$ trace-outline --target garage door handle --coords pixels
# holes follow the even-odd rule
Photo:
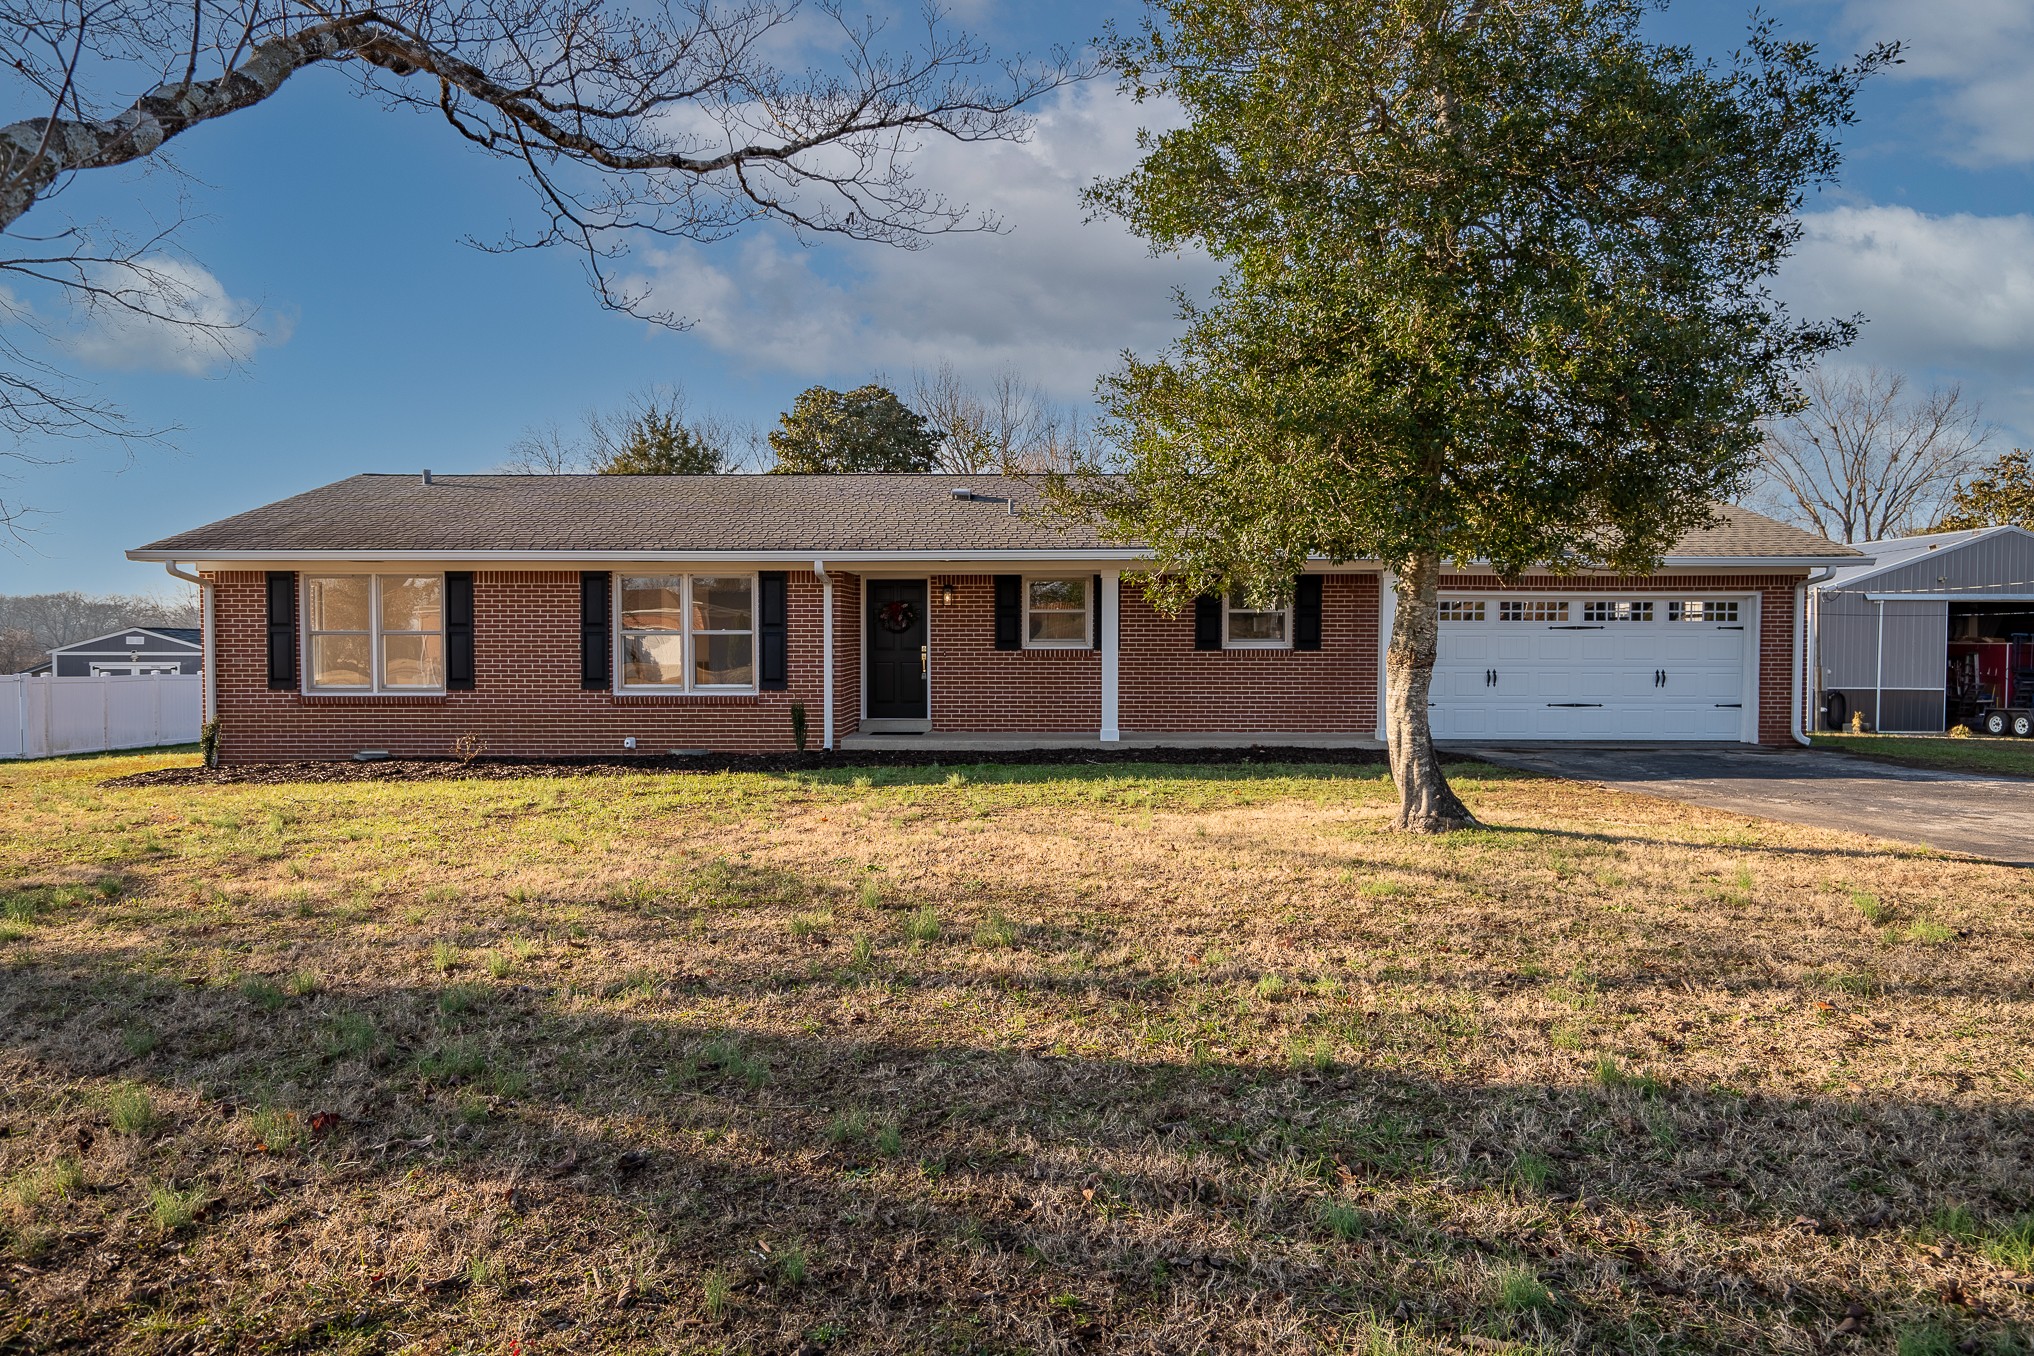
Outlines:
[[[1493,687],[1497,685],[1497,673],[1494,669],[1486,670],[1486,687]]]
[[[1719,703],[1715,705],[1717,709],[1742,709],[1742,703]]]
[[[1551,708],[1601,708],[1603,704],[1597,703],[1563,702],[1565,703],[1548,703],[1547,706]]]

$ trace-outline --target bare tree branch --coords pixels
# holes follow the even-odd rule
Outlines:
[[[1910,396],[1905,376],[1872,369],[1861,372],[1812,371],[1803,383],[1806,405],[1768,425],[1760,458],[1765,494],[1775,509],[1833,540],[1847,543],[1892,538],[1933,523],[1957,482],[1975,466],[1990,434],[1978,407],[1966,401],[1955,384]]]

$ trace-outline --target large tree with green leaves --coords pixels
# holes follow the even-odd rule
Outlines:
[[[778,457],[772,472],[790,474],[874,472],[921,472],[933,469],[940,439],[925,418],[905,405],[894,392],[876,383],[843,392],[817,385],[800,394],[767,439]]]
[[[1740,488],[1757,454],[1760,420],[1797,402],[1793,371],[1849,336],[1848,324],[1794,322],[1765,286],[1796,240],[1804,191],[1833,177],[1858,82],[1896,54],[1883,47],[1836,67],[1758,25],[1728,66],[1646,40],[1641,23],[1663,0],[1155,0],[1156,17],[1136,36],[1112,38],[1108,57],[1134,97],[1177,102],[1186,125],[1144,138],[1141,164],[1090,194],[1160,250],[1203,248],[1227,266],[1209,302],[1183,305],[1184,337],[1157,359],[1129,358],[1101,389],[1123,473],[1078,475],[1058,486],[1061,501],[1151,545],[1161,602],[1233,586],[1273,598],[1311,561],[1381,560],[1395,575],[1396,623],[1388,654],[1387,718],[1402,828],[1433,832],[1474,822],[1443,776],[1429,736],[1428,693],[1437,644],[1437,585],[1447,563],[1485,562],[1508,578],[1532,569],[1652,571],[1672,542]]]
[[[2015,525],[2034,531],[2034,469],[2028,450],[2016,449],[2000,456],[1991,466],[1955,489],[1945,515],[1935,530],[1973,529],[1996,525]]]

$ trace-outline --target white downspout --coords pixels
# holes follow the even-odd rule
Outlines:
[[[1819,630],[1808,609],[1809,589],[1833,577],[1834,570],[1825,570],[1817,574],[1806,576],[1797,583],[1795,591],[1794,640],[1795,662],[1793,666],[1791,737],[1800,746],[1813,747],[1805,728],[1812,719],[1808,712],[1819,709],[1820,678],[1818,652]],[[1809,665],[1815,666],[1816,678],[1811,686],[1805,679]],[[1804,707],[1804,695],[1809,699]]]
[[[822,749],[831,751],[835,745],[835,697],[834,590],[832,580],[822,559],[813,561],[813,570],[820,580],[823,588],[822,721]]]
[[[1878,607],[1873,732],[1878,733],[1883,730],[1883,643],[1884,638],[1885,602],[1883,598],[1876,603]]]
[[[165,562],[165,570],[172,576],[199,586],[202,605],[201,634],[201,728],[213,724],[217,718],[217,699],[215,653],[215,609],[213,583],[200,576],[180,570],[174,562]]]
[[[1380,741],[1388,741],[1387,687],[1388,683],[1388,654],[1394,630],[1396,609],[1395,574],[1388,569],[1379,575],[1380,596],[1379,619],[1379,646],[1377,658],[1377,707],[1375,737]]]

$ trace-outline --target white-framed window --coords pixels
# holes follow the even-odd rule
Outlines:
[[[1569,605],[1566,601],[1544,600],[1501,600],[1498,620],[1505,622],[1566,622],[1569,614]]]
[[[755,576],[747,574],[691,573],[620,574],[616,580],[619,627],[618,687],[623,690],[710,692],[753,691],[756,685]]]
[[[1026,648],[1090,648],[1094,642],[1090,609],[1094,603],[1090,576],[1026,578],[1024,582],[1024,642]]]
[[[1486,620],[1486,603],[1482,600],[1443,600],[1438,603],[1438,617],[1441,622],[1482,622]]]
[[[1649,600],[1591,600],[1584,603],[1583,621],[1588,622],[1651,622],[1654,618],[1655,604]]]
[[[1288,648],[1290,644],[1290,608],[1263,609],[1251,604],[1245,589],[1231,588],[1224,601],[1224,647],[1230,649],[1273,649]]]
[[[1668,621],[1675,622],[1735,624],[1739,621],[1739,602],[1732,600],[1690,600],[1686,601],[1669,601],[1668,606]]]
[[[308,691],[432,693],[444,690],[443,576],[439,574],[336,574],[307,576],[304,582],[305,677]]]

